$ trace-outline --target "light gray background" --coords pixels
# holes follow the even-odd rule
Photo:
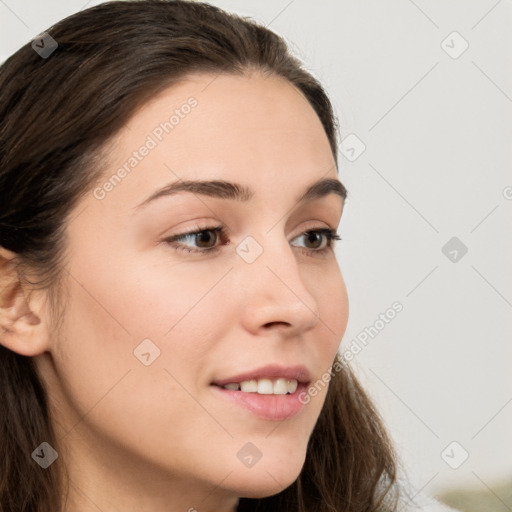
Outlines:
[[[430,494],[452,485],[466,485],[491,491],[497,480],[512,476],[512,390],[510,373],[512,317],[511,228],[512,193],[511,156],[512,126],[512,4],[510,0],[415,0],[330,0],[315,2],[303,0],[219,0],[210,3],[255,18],[285,37],[298,55],[327,88],[340,118],[342,139],[353,132],[367,147],[355,161],[340,155],[340,177],[350,192],[340,230],[339,260],[348,288],[351,306],[349,326],[343,343],[345,347],[397,300],[405,307],[355,358],[355,366],[389,426],[414,485]],[[0,0],[0,61],[62,17],[102,2],[67,0]],[[469,458],[457,469],[452,469],[440,455],[453,440],[469,453]],[[467,254],[453,263],[440,250],[455,235],[469,248]],[[457,58],[452,58],[465,42],[452,32],[457,31],[470,47]],[[460,457],[460,447],[449,453],[452,461]]]

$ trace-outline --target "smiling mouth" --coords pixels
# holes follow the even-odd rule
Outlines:
[[[233,382],[220,386],[217,384],[212,384],[224,389],[232,391],[240,391],[244,393],[254,393],[262,395],[282,395],[293,394],[296,390],[298,386],[298,381],[294,379],[279,378],[275,379],[263,378],[258,379],[252,379],[239,382]]]
[[[263,378],[244,380],[240,382],[211,383],[211,388],[215,394],[248,411],[254,415],[266,421],[284,421],[290,419],[300,413],[305,408],[305,403],[300,397],[307,392],[307,384],[295,379],[279,378]],[[238,416],[238,421],[242,420],[242,416]]]

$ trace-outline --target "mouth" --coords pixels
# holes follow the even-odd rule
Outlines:
[[[262,395],[280,395],[293,394],[296,390],[298,386],[298,381],[294,379],[279,378],[274,380],[267,378],[262,378],[255,380],[257,379],[246,380],[239,383],[235,382],[220,386],[221,388],[233,391],[240,391],[246,393],[256,393]]]
[[[283,421],[299,413],[305,405],[300,399],[301,394],[306,390],[310,380],[310,374],[304,366],[285,367],[274,365],[270,365],[259,369],[212,382],[211,386],[216,395],[229,400],[233,403],[239,405],[255,415],[265,420],[278,421]]]

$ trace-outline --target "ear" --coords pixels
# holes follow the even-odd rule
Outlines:
[[[35,356],[49,350],[49,333],[44,308],[43,291],[34,291],[28,295],[24,287],[15,264],[17,254],[0,246],[0,344],[16,353],[26,356]]]

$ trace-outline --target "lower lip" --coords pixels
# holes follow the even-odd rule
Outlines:
[[[306,384],[298,384],[296,391],[294,393],[283,395],[248,393],[240,391],[230,390],[214,385],[211,386],[215,392],[236,403],[263,419],[274,421],[283,421],[296,415],[303,409],[304,405],[299,399],[300,393],[307,389]]]

